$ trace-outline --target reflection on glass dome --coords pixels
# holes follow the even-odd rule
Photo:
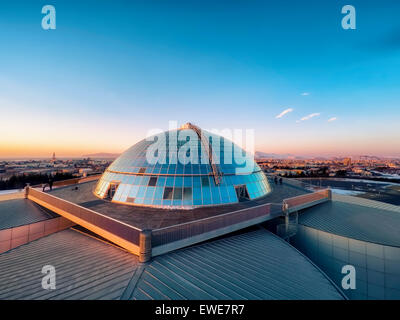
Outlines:
[[[200,129],[189,123],[179,129],[165,132],[140,141],[126,151],[111,164],[104,173],[98,183],[94,192],[97,197],[110,200],[114,202],[132,205],[166,208],[192,209],[198,207],[231,204],[263,197],[271,191],[267,178],[251,156],[242,149],[227,139]]]

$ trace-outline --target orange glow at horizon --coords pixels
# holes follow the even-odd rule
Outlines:
[[[130,120],[110,121],[106,123],[99,120],[87,122],[83,119],[68,118],[58,121],[42,118],[37,115],[32,115],[30,121],[22,119],[18,125],[14,122],[5,122],[0,128],[0,158],[50,158],[54,151],[59,158],[80,157],[87,154],[102,153],[121,153],[144,138],[151,128],[143,124],[133,124]],[[363,131],[357,130],[348,131],[347,125],[330,131],[319,128],[295,127],[290,130],[270,128],[255,131],[255,150],[267,153],[288,154],[307,156],[320,156],[372,155],[394,157],[400,157],[400,139],[391,126],[384,127],[380,125],[374,130]]]
[[[16,158],[20,157],[27,158],[50,158],[54,151],[59,158],[77,157],[81,157],[85,155],[99,153],[107,153],[120,154],[143,138],[140,137],[134,141],[128,142],[124,144],[115,145],[109,141],[82,141],[75,142],[72,138],[70,142],[63,139],[58,143],[52,139],[41,143],[29,139],[25,142],[19,140],[4,142],[0,142],[0,158]],[[339,156],[352,155],[371,154],[385,156],[399,156],[392,152],[396,150],[391,147],[397,142],[391,142],[386,139],[380,139],[376,138],[373,142],[360,139],[358,141],[350,143],[339,139],[335,141],[325,141],[323,150],[321,147],[321,141],[308,141],[305,143],[293,143],[293,141],[285,141],[285,140],[260,143],[256,144],[255,151],[259,151],[267,153],[300,155],[307,156],[307,155],[314,156],[335,155]],[[371,145],[375,146],[372,151]]]

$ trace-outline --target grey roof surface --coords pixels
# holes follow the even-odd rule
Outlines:
[[[56,215],[29,200],[23,199],[15,199],[13,200],[0,201],[0,229],[5,229],[9,228],[23,225],[37,222],[48,219]]]
[[[278,185],[271,184],[273,191],[265,197],[256,200],[230,205],[208,207],[204,207],[191,210],[180,210],[174,209],[170,210],[157,208],[133,206],[114,203],[97,198],[93,195],[93,191],[96,185],[96,181],[54,189],[51,194],[55,196],[77,204],[139,228],[144,229],[155,229],[208,217],[233,211],[242,209],[250,206],[254,206],[266,203],[281,203],[283,199],[296,196],[307,193],[308,191],[288,184]]]
[[[14,249],[0,255],[0,299],[119,299],[133,274],[138,261],[137,257],[120,249],[92,238],[70,229],[50,235]],[[53,265],[56,270],[56,290],[44,290],[41,286],[41,282],[44,275],[41,271],[44,265]]]
[[[388,210],[391,205],[373,206],[367,206],[368,202],[364,202],[355,197],[342,197],[345,198],[354,198],[354,203],[335,200],[302,210],[299,214],[299,223],[303,225],[338,235],[364,241],[393,246],[400,246],[400,213],[393,210]]]
[[[343,299],[342,295],[332,283],[306,258],[286,242],[264,229],[224,238],[199,245],[183,249],[157,257],[144,269],[130,297],[132,299]]]
[[[73,230],[65,230],[37,240],[9,251],[0,255],[0,299],[185,299],[344,299],[338,289],[305,257],[287,243],[264,229],[244,233],[183,249],[154,258],[148,265],[138,264],[137,257],[111,245],[92,238]],[[42,277],[41,270],[44,265],[53,265],[56,269],[56,290],[44,290],[41,286]]]

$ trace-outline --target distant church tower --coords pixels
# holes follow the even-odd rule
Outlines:
[[[53,152],[53,155],[51,161],[54,162],[56,161],[55,152]]]

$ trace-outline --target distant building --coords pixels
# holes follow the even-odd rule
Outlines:
[[[349,167],[350,165],[351,167],[351,162],[352,164],[351,159],[349,156],[347,159],[346,157],[343,161],[343,163],[344,165]]]
[[[93,172],[93,169],[91,168],[80,168],[79,171],[80,175],[84,177],[86,177],[88,174]]]

